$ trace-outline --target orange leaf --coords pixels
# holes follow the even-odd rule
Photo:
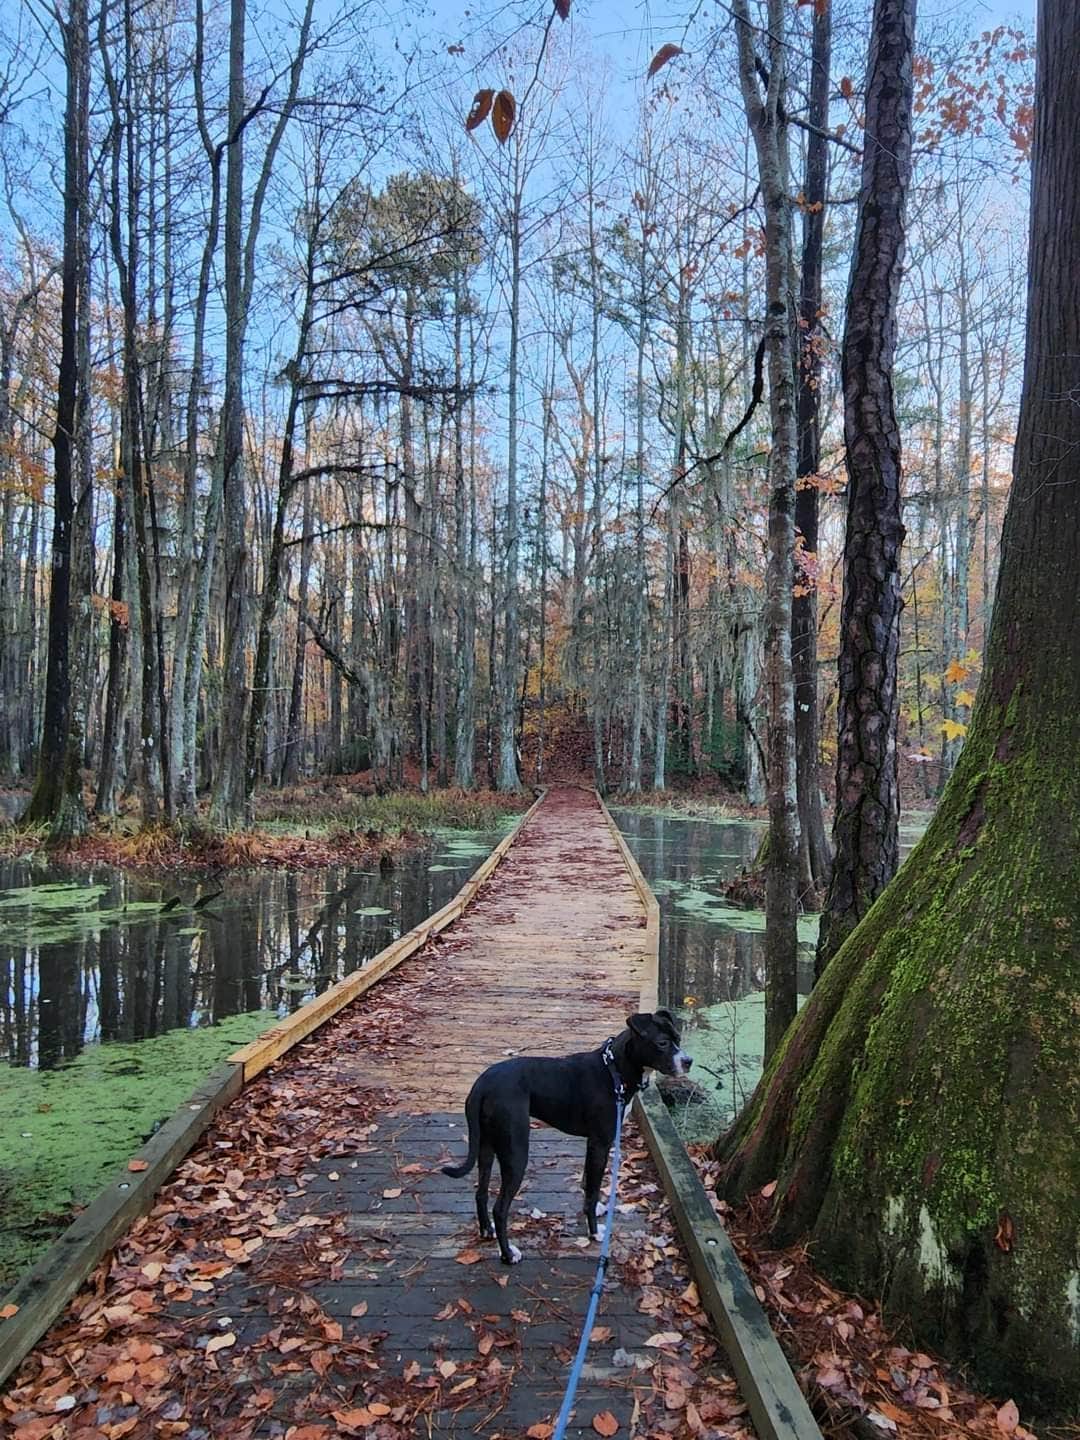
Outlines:
[[[965,680],[969,673],[969,669],[958,659],[951,660],[944,673],[945,680],[950,683],[959,683]]]
[[[777,1180],[774,1180],[763,1187],[760,1192],[761,1196],[766,1199],[770,1198],[775,1192],[778,1184]]]
[[[20,1307],[16,1304],[12,1303],[7,1303],[0,1310],[0,1319],[6,1320],[11,1318],[18,1312]]]
[[[470,1249],[466,1249],[461,1252],[455,1257],[456,1263],[464,1265],[472,1265],[479,1262],[483,1258],[480,1252]]]
[[[537,1422],[527,1429],[526,1434],[529,1440],[549,1440],[554,1431],[554,1426],[547,1422]]]
[[[133,1159],[128,1162],[127,1168],[129,1172],[137,1173],[145,1171],[149,1168],[149,1162],[144,1159]]]
[[[568,20],[571,6],[571,0],[554,0],[554,7],[556,12],[563,21]]]
[[[660,47],[652,59],[647,72],[648,78],[652,78],[660,69],[676,56],[684,53],[682,47],[669,42]]]
[[[593,1416],[591,1423],[594,1430],[603,1437],[610,1437],[616,1434],[619,1428],[619,1423],[610,1411],[602,1411]]]
[[[367,1314],[368,1308],[368,1301],[362,1301],[351,1308],[350,1315],[355,1318],[359,1318]]]
[[[402,1195],[403,1191],[401,1187],[386,1188],[382,1192],[383,1198],[391,1199],[398,1198]]]
[[[841,79],[839,87],[841,95],[845,98],[851,98],[854,92],[853,81],[846,76]]]
[[[486,118],[491,109],[494,93],[492,89],[483,89],[476,94],[468,116],[465,122],[466,129],[470,131],[478,127]]]
[[[505,144],[511,133],[515,122],[516,105],[512,93],[506,90],[501,90],[494,100],[491,117],[492,128],[500,144]]]
[[[368,1408],[354,1408],[343,1410],[332,1411],[333,1418],[343,1427],[351,1430],[365,1428],[375,1423],[376,1418]]]

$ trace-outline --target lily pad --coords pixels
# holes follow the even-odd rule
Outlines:
[[[388,915],[392,913],[388,908],[379,906],[369,906],[359,908],[353,911],[354,914],[366,916]]]

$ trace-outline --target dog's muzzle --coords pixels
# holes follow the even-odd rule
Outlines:
[[[673,1074],[677,1076],[684,1075],[688,1073],[693,1063],[692,1058],[685,1052],[679,1049],[673,1057],[673,1061],[674,1067]]]

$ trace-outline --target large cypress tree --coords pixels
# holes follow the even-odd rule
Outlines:
[[[817,1262],[841,1282],[882,1297],[890,1312],[911,1317],[916,1335],[970,1364],[983,1383],[1047,1413],[1076,1413],[1080,1396],[1080,766],[1080,192],[1074,157],[1080,110],[1080,9],[1073,0],[1040,0],[1026,357],[1014,470],[987,662],[965,748],[928,833],[900,873],[835,955],[744,1114],[718,1147],[733,1196],[778,1178],[772,1220],[777,1239],[810,1236]]]

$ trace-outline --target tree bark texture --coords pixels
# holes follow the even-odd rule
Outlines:
[[[737,0],[734,9],[738,37],[740,84],[757,154],[760,187],[765,210],[767,344],[771,430],[765,617],[767,717],[767,802],[769,821],[766,886],[765,991],[765,1055],[772,1055],[797,1010],[798,822],[794,696],[791,643],[795,529],[794,522],[797,449],[793,269],[788,147],[784,111],[786,50],[784,0],[770,0],[768,11],[768,81],[763,93],[759,87],[753,37],[746,0]]]
[[[798,376],[798,478],[811,483],[796,484],[795,523],[808,563],[817,556],[820,489],[816,483],[821,461],[820,395],[824,337],[822,322],[823,286],[823,248],[827,199],[829,94],[831,45],[831,5],[813,12],[809,121],[814,128],[807,139],[804,193],[803,245],[799,305],[800,362]],[[792,611],[792,665],[794,674],[798,801],[800,825],[800,890],[812,900],[827,887],[831,865],[831,850],[826,832],[819,775],[821,759],[818,672],[818,596],[815,569],[795,589]]]
[[[848,485],[839,668],[837,778],[833,869],[821,923],[817,960],[818,974],[895,874],[898,862],[897,671],[901,603],[900,562],[904,531],[901,521],[901,440],[896,418],[892,374],[896,340],[896,308],[902,273],[905,204],[911,169],[912,79],[916,0],[875,0],[867,79],[865,139],[859,207],[842,353],[845,441]]]
[[[970,1366],[981,1384],[1045,1416],[1074,1416],[1080,1403],[1080,1036],[1077,957],[1080,911],[1075,880],[1080,819],[1080,769],[1072,762],[1080,745],[1080,607],[1080,407],[1061,398],[1080,394],[1080,190],[1075,179],[1080,13],[1070,0],[1044,0],[1039,17],[1026,358],[1014,468],[987,660],[965,746],[929,831],[893,883],[834,957],[742,1117],[720,1146],[732,1197],[777,1178],[772,1229],[777,1240],[808,1237],[817,1262],[839,1283],[882,1297],[888,1312],[908,1318],[917,1337]]]

